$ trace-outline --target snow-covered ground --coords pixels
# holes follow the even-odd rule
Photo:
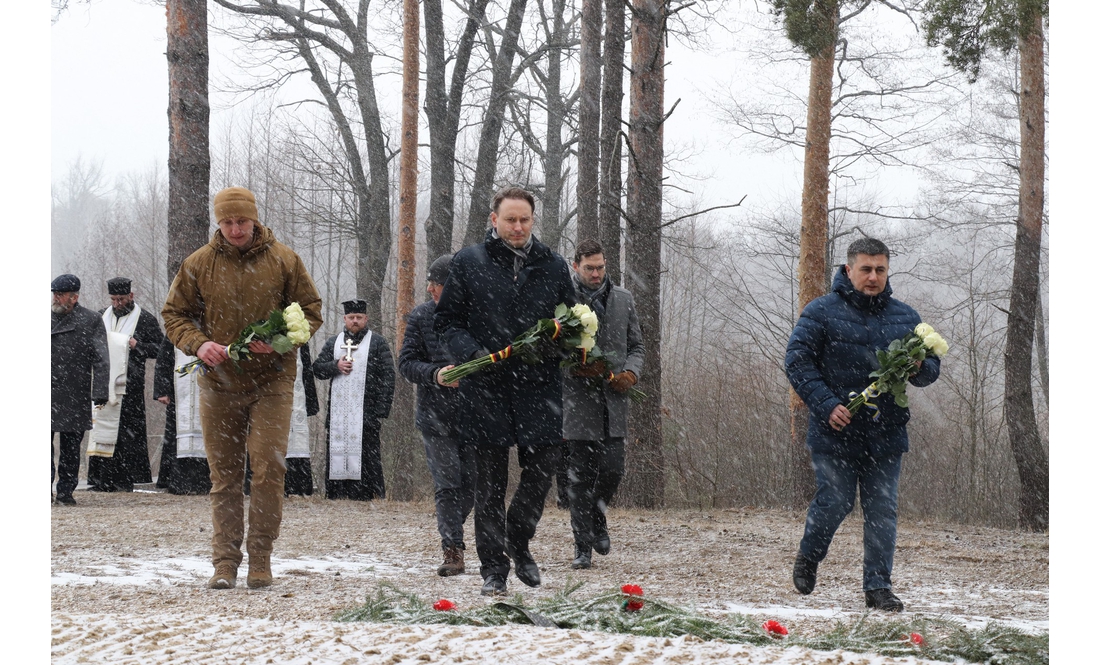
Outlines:
[[[208,497],[179,497],[155,493],[107,494],[77,492],[78,506],[52,509],[52,663],[283,663],[304,664],[465,662],[522,663],[916,663],[917,659],[704,642],[691,637],[663,639],[522,626],[495,627],[395,626],[332,621],[340,610],[359,604],[384,580],[428,600],[447,597],[464,609],[491,602],[481,596],[471,532],[467,575],[441,579],[433,573],[440,560],[432,508],[429,504],[361,503],[294,497],[288,499],[272,565],[277,584],[266,590],[248,590],[242,582],[232,591],[208,592],[210,519]],[[568,581],[585,581],[578,595],[594,595],[628,583],[641,584],[647,595],[718,617],[729,611],[783,622],[795,633],[812,634],[864,613],[859,581],[861,554],[859,521],[843,525],[829,558],[822,564],[818,590],[809,597],[798,596],[789,583],[790,566],[801,529],[801,516],[779,511],[652,512],[613,510],[610,520],[614,551],[588,571],[571,571],[572,548],[566,512],[548,507],[532,549],[543,570],[543,586],[531,590],[509,577],[509,590],[530,602],[560,592]],[[1047,536],[989,529],[902,521],[895,567],[895,590],[906,603],[908,616],[948,617],[976,627],[992,621],[1043,633],[1049,626]]]

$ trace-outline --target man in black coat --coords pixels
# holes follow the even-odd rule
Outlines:
[[[421,431],[424,441],[427,463],[434,483],[437,525],[442,541],[443,563],[436,572],[441,576],[451,576],[465,572],[463,526],[473,507],[476,476],[475,447],[462,445],[457,435],[458,382],[444,383],[440,377],[440,373],[453,367],[454,363],[433,328],[434,313],[449,272],[450,254],[437,258],[429,268],[427,290],[432,299],[417,306],[408,315],[404,341],[398,360],[398,370],[405,379],[417,385],[416,427]]]
[[[340,334],[328,338],[313,365],[314,376],[321,380],[331,379],[326,427],[329,433],[326,460],[326,494],[329,499],[346,498],[365,501],[386,497],[380,448],[380,419],[388,418],[392,405],[395,376],[391,351],[384,337],[369,329],[365,301],[357,299],[343,302],[345,328]]]
[[[113,454],[109,456],[89,454],[88,477],[89,489],[95,491],[133,491],[134,483],[152,483],[148,448],[145,407],[145,387],[146,361],[156,359],[164,338],[155,315],[139,307],[135,302],[130,278],[116,277],[106,282],[112,306],[99,311],[109,339],[113,334],[128,337],[126,355],[125,392],[121,400],[117,431]],[[98,428],[93,431],[93,437],[99,433]]]
[[[505,595],[511,556],[519,580],[531,587],[541,584],[539,570],[527,546],[537,527],[562,447],[562,379],[559,367],[561,353],[553,342],[543,348],[544,362],[529,365],[513,357],[462,379],[459,386],[459,430],[463,444],[478,449],[475,535],[485,595]],[[519,335],[544,318],[552,318],[557,304],[574,305],[575,296],[566,260],[533,237],[534,197],[520,188],[509,188],[495,194],[490,220],[493,225],[484,242],[456,252],[435,314],[434,325],[456,362],[466,362],[506,348]],[[508,448],[516,444],[522,474],[506,515],[504,503],[508,476]]]
[[[99,317],[93,312],[79,305],[80,280],[75,275],[63,274],[52,281],[51,350],[51,483],[57,478],[57,502],[69,505],[75,504],[72,494],[78,483],[80,445],[84,432],[92,428],[92,403],[99,407],[108,401],[108,355],[105,330]],[[60,455],[55,469],[52,448],[53,433],[60,433]]]

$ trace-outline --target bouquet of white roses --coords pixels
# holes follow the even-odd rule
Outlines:
[[[270,344],[277,353],[283,354],[298,346],[305,344],[311,337],[310,326],[300,305],[296,302],[281,310],[273,310],[268,319],[251,324],[244,329],[235,341],[226,347],[226,353],[240,372],[239,361],[249,359],[253,355],[247,346],[254,341],[260,341]],[[183,375],[196,371],[205,372],[208,367],[200,360],[196,360],[178,368],[177,372]]]
[[[537,324],[515,338],[509,346],[501,350],[459,365],[442,373],[440,378],[447,383],[460,379],[495,363],[503,361],[515,355],[530,364],[541,363],[542,359],[537,350],[538,345],[549,340],[565,350],[580,349],[585,353],[595,347],[595,337],[598,327],[597,315],[586,305],[578,304],[571,308],[564,304],[560,304],[555,309],[554,318],[540,319]]]
[[[869,400],[888,393],[892,396],[897,406],[904,408],[908,407],[908,397],[905,391],[909,377],[918,371],[918,363],[923,361],[929,354],[942,358],[949,349],[948,343],[929,324],[921,323],[902,338],[891,342],[887,349],[875,352],[881,368],[870,373],[873,383],[860,393],[850,393],[847,408],[849,412],[854,413],[865,405],[878,409]]]

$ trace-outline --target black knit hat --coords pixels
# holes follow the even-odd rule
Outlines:
[[[447,254],[439,257],[432,263],[428,270],[427,280],[441,285],[445,283],[449,274],[449,264],[453,255]]]

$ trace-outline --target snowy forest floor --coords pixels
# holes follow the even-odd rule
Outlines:
[[[919,659],[704,642],[691,636],[669,639],[532,627],[398,626],[335,622],[337,613],[361,604],[386,581],[427,601],[448,597],[464,610],[493,602],[481,596],[471,518],[467,525],[467,574],[443,579],[434,574],[441,559],[433,505],[425,503],[327,501],[318,497],[288,497],[272,564],[276,585],[259,591],[245,588],[246,558],[236,590],[209,592],[210,498],[153,493],[107,494],[77,491],[78,505],[52,508],[52,663],[282,663],[305,664],[466,662],[523,663],[920,663]],[[531,549],[542,570],[543,586],[531,590],[510,575],[508,591],[530,602],[559,593],[568,582],[584,581],[576,596],[586,597],[638,583],[648,596],[719,618],[729,611],[782,622],[795,634],[819,633],[865,614],[861,589],[862,529],[858,513],[843,523],[811,596],[799,596],[789,580],[804,515],[775,510],[647,511],[612,509],[608,514],[613,551],[586,571],[570,570],[573,550],[567,512],[548,505]],[[893,587],[907,607],[902,617],[945,617],[978,628],[992,621],[1038,634],[1049,630],[1048,537],[1042,534],[903,520],[900,524]]]

